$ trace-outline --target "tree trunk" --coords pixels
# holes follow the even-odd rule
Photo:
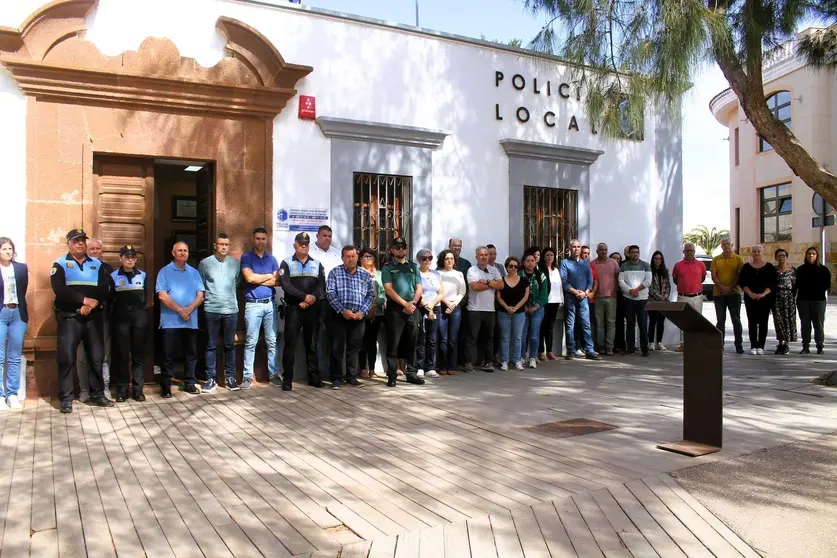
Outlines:
[[[807,185],[822,196],[833,207],[837,207],[837,177],[814,159],[789,128],[770,111],[765,101],[763,84],[760,71],[751,72],[756,75],[748,75],[735,57],[724,52],[713,38],[714,57],[737,97],[746,116],[759,135],[772,146],[774,150]]]

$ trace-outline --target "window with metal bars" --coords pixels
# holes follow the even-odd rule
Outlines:
[[[412,178],[407,176],[386,175],[367,173],[354,173],[353,222],[353,243],[360,248],[368,247],[376,252],[379,267],[385,262],[388,249],[394,237],[403,237],[412,248],[411,235],[411,200]]]
[[[577,213],[578,208],[577,191],[549,188],[524,186],[524,246],[554,247],[559,257],[567,257],[570,241],[578,236]]]

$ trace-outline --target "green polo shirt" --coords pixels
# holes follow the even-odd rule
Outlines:
[[[413,301],[416,291],[416,286],[422,283],[419,271],[419,266],[414,262],[407,260],[403,263],[399,263],[394,260],[383,267],[382,272],[382,281],[384,285],[390,283],[397,294],[403,299],[408,302]],[[391,307],[400,306],[393,301]]]
[[[206,288],[205,295],[204,310],[211,313],[226,314],[233,314],[238,312],[237,289],[240,279],[240,262],[229,255],[221,262],[214,254],[200,261],[199,272]]]

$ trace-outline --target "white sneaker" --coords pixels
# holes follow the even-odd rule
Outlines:
[[[667,350],[667,348],[661,343],[657,343],[656,346],[656,350],[664,352],[668,351]]]
[[[0,412],[7,411],[9,410],[9,408],[7,404],[5,399],[0,399]]]
[[[416,373],[417,377],[422,378],[426,375],[425,374],[424,370],[419,369]]]
[[[509,367],[507,362],[502,362],[500,369],[502,371],[508,371]]]
[[[529,368],[533,369],[537,368],[537,362],[536,358],[530,358],[528,364]]]
[[[434,370],[429,370],[426,374],[427,377],[432,378],[438,378],[439,376],[439,374]]]
[[[585,354],[583,350],[579,349],[578,348],[575,352],[575,356],[578,357],[585,357]]]
[[[753,348],[750,352],[752,356],[753,355],[758,355],[758,349]]]
[[[20,403],[17,395],[11,395],[8,399],[8,407],[12,409],[21,409],[22,407],[21,403]]]
[[[654,343],[649,343],[648,345],[648,349],[649,351],[653,351],[655,350],[655,346]]]
[[[764,354],[764,350],[760,348],[756,350],[758,355],[762,355]]]
[[[522,361],[518,361],[514,366],[514,369],[520,371],[521,371],[524,369]]]

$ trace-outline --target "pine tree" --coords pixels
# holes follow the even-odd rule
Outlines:
[[[646,106],[662,106],[677,109],[682,95],[708,62],[719,66],[737,97],[744,113],[757,132],[805,183],[832,205],[837,207],[837,177],[814,158],[790,130],[769,109],[765,101],[762,66],[766,54],[791,38],[800,22],[807,20],[837,22],[837,0],[521,0],[529,11],[547,16],[548,22],[531,42],[529,48],[557,55],[567,61],[577,85],[582,91],[587,116],[605,136],[616,137],[640,133]],[[799,52],[816,68],[837,69],[837,33],[834,26],[800,43]]]

